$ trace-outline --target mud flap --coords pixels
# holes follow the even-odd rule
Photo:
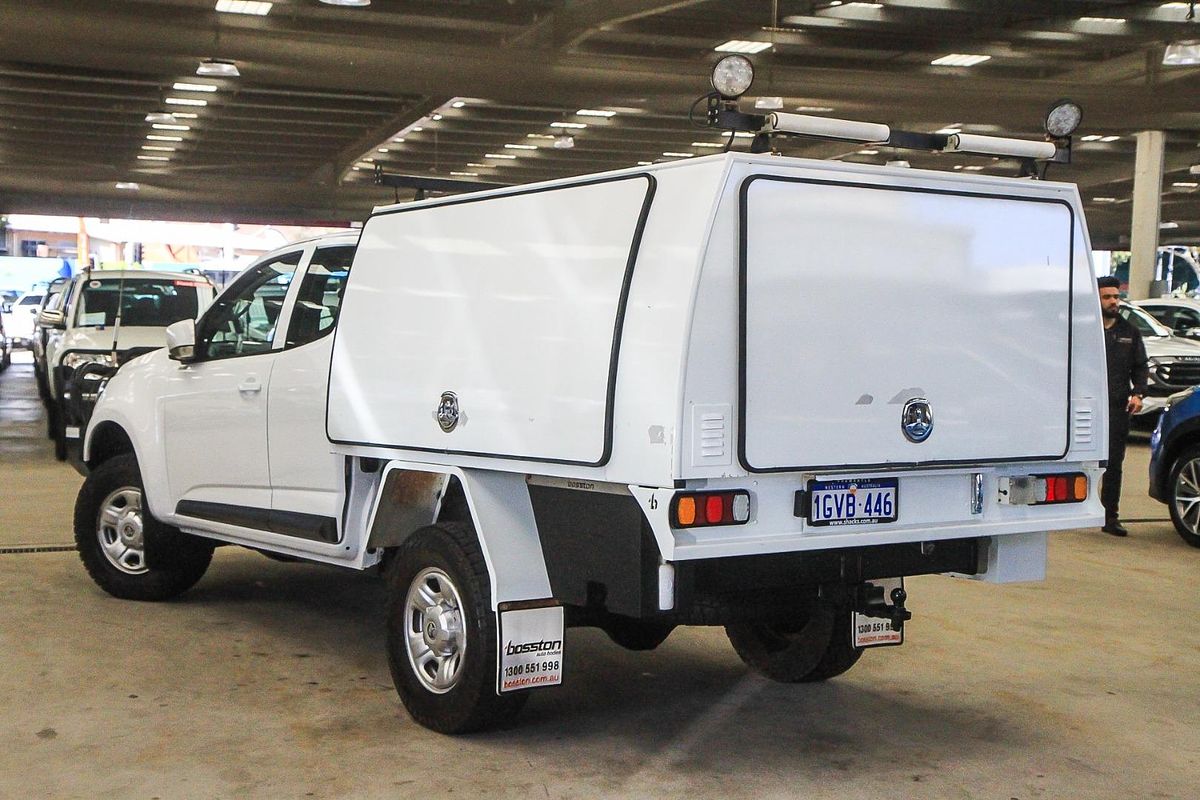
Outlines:
[[[506,609],[502,606],[498,614],[497,694],[561,684],[564,661],[564,609],[558,605],[535,607],[522,604],[519,608]]]

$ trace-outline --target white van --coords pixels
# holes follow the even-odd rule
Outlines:
[[[652,649],[678,625],[722,625],[746,664],[781,682],[821,681],[850,669],[867,647],[901,644],[906,618],[903,576],[944,572],[998,583],[1043,579],[1048,531],[1101,524],[1098,486],[1106,443],[1105,345],[1079,193],[1069,184],[733,153],[604,174],[378,208],[355,239],[318,240],[279,250],[246,271],[195,324],[186,320],[168,329],[169,348],[131,362],[107,383],[87,431],[83,456],[91,470],[77,504],[76,535],[84,565],[102,588],[119,597],[161,599],[183,592],[202,576],[217,542],[356,569],[383,568],[391,581],[387,652],[397,690],[415,720],[440,732],[475,730],[515,715],[531,689],[560,683],[569,657],[564,627],[596,624],[626,648]]]
[[[210,282],[204,277],[173,272],[140,270],[93,271],[76,277],[67,290],[64,303],[42,311],[37,323],[46,328],[44,351],[51,438],[55,441],[56,457],[65,459],[69,440],[77,440],[96,397],[95,384],[131,358],[165,346],[165,327],[182,319],[194,319],[207,308],[216,293]],[[92,382],[82,380],[90,373]]]

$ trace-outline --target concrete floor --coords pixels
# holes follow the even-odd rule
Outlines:
[[[458,738],[432,734],[408,720],[391,687],[383,650],[382,585],[364,576],[331,568],[277,563],[245,550],[220,548],[208,575],[181,600],[159,605],[112,600],[90,582],[73,552],[0,552],[0,798],[429,798],[433,797],[676,798],[1195,798],[1200,795],[1200,624],[1193,583],[1200,555],[1175,536],[1162,506],[1145,497],[1145,442],[1131,447],[1124,515],[1139,520],[1126,541],[1085,530],[1053,535],[1047,582],[996,587],[934,576],[909,580],[912,619],[904,647],[871,652],[848,674],[820,686],[783,686],[747,674],[719,629],[680,629],[655,653],[626,653],[593,630],[568,631],[566,685],[536,694],[511,730]],[[28,364],[0,376],[0,546],[68,544],[76,474],[53,460],[42,430]]]

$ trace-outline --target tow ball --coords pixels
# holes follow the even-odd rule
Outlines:
[[[864,616],[889,620],[892,631],[901,631],[904,623],[912,618],[912,613],[905,608],[907,593],[901,585],[887,591],[887,587],[871,583],[865,583],[859,587],[856,611]]]

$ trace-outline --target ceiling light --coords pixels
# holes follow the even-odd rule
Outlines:
[[[140,149],[151,151],[157,151],[174,152],[176,148],[172,147],[165,146],[147,145],[142,145]]]
[[[483,163],[477,163],[471,162],[465,165],[469,167],[480,168],[490,168],[494,167],[494,165]]]
[[[857,151],[857,154],[870,156],[877,155],[880,151],[873,149],[865,149]]]
[[[200,99],[166,97],[165,100],[166,104],[177,105],[193,106],[200,107],[207,106],[207,101]]]
[[[451,171],[450,175],[454,176],[467,177],[478,177],[478,173],[473,172],[457,171]]]
[[[140,190],[140,185],[136,182],[117,182],[114,187],[121,190],[131,190],[135,191]]]
[[[1192,165],[1189,169],[1189,174],[1194,175],[1200,175],[1200,165]]]
[[[954,170],[958,171],[963,169],[963,165],[959,164],[953,166],[953,170]]]
[[[534,150],[538,149],[536,145],[520,144],[504,144],[504,149],[527,150]]]
[[[200,62],[196,71],[196,75],[200,76],[215,77],[240,77],[240,71],[234,62],[212,59],[208,59]]]
[[[964,167],[964,171],[981,171],[985,169],[985,167],[980,165],[968,165]]]
[[[883,3],[873,2],[850,2],[845,4],[847,8],[858,7],[858,8],[879,9],[883,7]]]
[[[389,148],[382,147],[377,149],[377,152],[382,153],[386,153],[390,152]]]
[[[1121,137],[1118,135],[1106,135],[1108,136],[1103,136],[1098,140],[1102,143],[1110,143],[1119,140]]]
[[[374,162],[374,158],[370,157],[365,157],[360,160],[363,162],[369,163],[373,163]]]
[[[371,4],[371,0],[320,0],[322,3],[335,6],[346,7],[366,7]]]
[[[991,55],[965,54],[952,53],[932,60],[930,65],[962,67],[970,67],[984,62],[991,59]]]
[[[410,132],[420,132],[424,130],[424,128],[420,126],[415,126],[410,129]]]
[[[1179,223],[1172,221],[1168,221],[1160,223],[1159,228],[1161,230],[1168,230],[1175,229],[1179,228]]]
[[[139,160],[153,161],[164,162],[169,161],[169,157],[164,156],[139,155],[135,157]]]
[[[430,116],[431,121],[439,121],[443,118],[441,114],[436,113]]]
[[[182,142],[183,138],[176,136],[170,136],[151,134],[146,135],[147,140],[157,141],[178,142]]]
[[[362,169],[358,166],[353,166],[351,169],[354,171],[359,171]]]
[[[1101,140],[1104,136],[1097,134],[1092,134],[1081,137],[1081,141],[1086,142],[1093,142]]]
[[[564,135],[555,138],[553,145],[554,148],[559,149],[570,149],[574,147],[575,141],[573,137],[568,135]]]
[[[401,143],[405,142],[405,138],[403,137],[395,137],[390,140],[394,143]]]
[[[893,159],[886,162],[885,166],[899,168],[911,168],[911,163],[905,159]]]
[[[1187,40],[1169,43],[1163,54],[1162,64],[1168,66],[1187,66],[1200,64],[1200,40]]]
[[[1099,196],[1101,197],[1093,197],[1091,202],[1098,203],[1109,204],[1118,202],[1117,198],[1113,197]]]
[[[638,161],[637,164],[639,166],[648,166],[653,164],[653,162],[647,161]]]
[[[173,113],[159,112],[155,112],[145,115],[145,122],[170,124],[177,122],[176,117]]]
[[[219,12],[266,16],[272,8],[273,2],[260,2],[256,0],[216,0],[215,10]]]
[[[1187,182],[1182,181],[1178,182],[1174,182],[1172,185],[1173,187],[1183,189],[1193,189],[1200,188],[1200,183],[1194,182]]]
[[[1191,5],[1187,2],[1169,2],[1159,5],[1160,10],[1189,10]]]
[[[185,82],[177,82],[173,84],[173,89],[180,91],[205,92],[216,92],[219,87],[209,84],[201,84]]]
[[[577,115],[584,116],[610,118],[616,115],[617,112],[613,111],[592,109],[581,109],[576,112]]]
[[[563,122],[552,122],[549,126],[553,128],[578,129],[583,129],[589,126],[585,123]]]
[[[549,140],[553,140],[557,137],[553,136],[555,135],[530,133],[531,134],[527,134],[527,138],[534,139]]]
[[[152,125],[152,129],[162,130],[185,131],[190,130],[190,126],[185,125],[167,124],[159,124],[157,123]]]
[[[687,158],[694,157],[695,154],[691,153],[681,152],[672,152],[668,151],[661,154],[664,156],[670,157]]]
[[[763,96],[755,99],[754,107],[757,109],[776,110],[783,108],[783,98],[778,96]]]
[[[702,142],[692,142],[689,146],[700,148],[723,149],[726,145],[722,143]]]
[[[501,154],[485,153],[484,157],[489,158],[509,160],[514,160],[517,158],[515,155],[507,154]]]
[[[173,112],[172,116],[178,119],[197,119],[197,114],[188,112]]]
[[[756,134],[750,132],[738,131],[734,133],[735,138],[754,138]]]
[[[802,105],[795,108],[795,110],[799,112],[816,113],[827,113],[836,110],[832,107],[822,106],[814,106]]]
[[[1079,22],[1105,24],[1124,24],[1127,20],[1124,18],[1097,17],[1089,16],[1079,17]]]
[[[757,54],[773,47],[772,43],[768,42],[741,40],[731,40],[713,48],[718,52],[724,52],[746,54]]]
[[[935,131],[935,134],[948,135],[955,135],[961,133],[961,129],[957,127],[945,127]]]

